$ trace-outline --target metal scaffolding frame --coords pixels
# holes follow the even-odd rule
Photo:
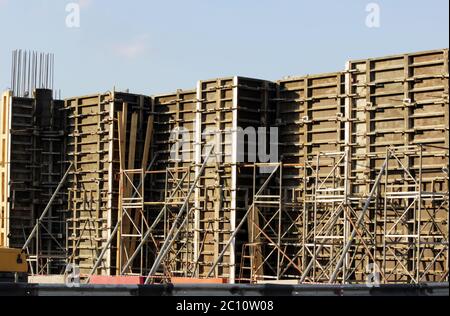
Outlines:
[[[342,248],[348,239],[349,231],[348,217],[345,215],[348,210],[348,193],[346,188],[348,180],[345,176],[343,179],[341,169],[346,162],[347,156],[347,152],[338,152],[336,153],[319,153],[315,159],[309,163],[315,170],[314,174],[315,182],[313,195],[307,198],[310,205],[312,205],[312,217],[307,220],[312,222],[312,228],[307,232],[305,245],[308,256],[304,259],[309,261],[309,267],[312,263],[311,271],[305,270],[302,278],[307,282],[323,282],[328,281],[330,277]],[[343,267],[344,275],[349,262],[348,257]]]
[[[247,218],[248,234],[248,243],[243,244],[242,249],[239,282],[256,282],[266,280],[281,280],[285,278],[298,278],[302,271],[301,258],[302,245],[299,241],[301,234],[301,229],[299,225],[303,212],[299,212],[302,208],[302,203],[295,203],[293,199],[288,202],[286,197],[288,193],[283,186],[283,169],[288,166],[279,163],[259,163],[247,166],[253,169],[253,202],[249,209],[249,214]],[[273,168],[272,172],[265,176],[257,171],[262,168]],[[297,166],[290,164],[291,168]]]
[[[419,283],[429,281],[430,274],[438,277],[440,282],[448,281],[448,228],[444,227],[449,220],[449,198],[448,185],[446,191],[440,191],[436,182],[448,183],[448,174],[443,169],[441,177],[426,178],[426,171],[423,164],[423,159],[427,146],[420,145],[396,147],[388,149],[388,156],[391,162],[386,169],[384,177],[384,188],[383,192],[384,202],[382,217],[383,225],[382,229],[383,243],[379,261],[382,262],[381,270],[385,276],[384,282],[396,282]],[[413,168],[408,168],[404,165],[406,160],[417,161]]]
[[[358,271],[371,272],[368,265],[380,273],[382,283],[400,282],[407,283],[417,283],[428,281],[427,273],[439,273],[432,265],[441,265],[441,282],[448,278],[447,262],[448,258],[448,232],[441,229],[448,218],[448,192],[424,191],[422,160],[424,145],[403,147],[391,147],[387,149],[384,161],[372,186],[371,193],[364,199],[352,197],[348,190],[350,178],[341,175],[348,160],[348,152],[320,153],[305,165],[313,172],[314,184],[312,195],[305,195],[304,204],[293,202],[293,193],[283,187],[282,180],[283,168],[294,167],[280,163],[247,165],[242,167],[253,169],[253,201],[208,273],[208,277],[213,277],[219,264],[238,234],[244,229],[247,222],[248,241],[242,245],[239,281],[254,283],[271,280],[296,280],[300,283],[362,283],[367,280],[356,277]],[[186,249],[187,232],[192,233],[192,194],[198,181],[187,180],[191,172],[189,167],[183,173],[181,169],[166,170],[166,199],[162,210],[151,227],[144,219],[139,226],[135,223],[138,235],[122,235],[122,238],[139,238],[140,243],[133,255],[127,257],[127,263],[123,266],[122,274],[148,275],[146,282],[168,281],[175,276],[195,277],[195,264],[185,258],[193,254]],[[145,206],[160,202],[146,202],[143,196],[144,188],[131,183],[129,173],[142,175],[134,180],[143,183],[144,176],[159,171],[123,170],[123,177],[133,185],[133,198],[123,197],[122,203],[123,215],[131,219],[130,210],[138,209],[144,213]],[[152,242],[157,255],[152,267],[144,266],[143,247]],[[163,237],[158,245],[154,233],[159,220],[165,223]],[[369,209],[375,203],[385,206],[377,212],[381,217],[376,220],[370,216]],[[419,157],[419,163],[411,170],[405,167],[402,160]],[[176,220],[169,220],[170,208],[179,204]],[[262,177],[258,169],[272,167],[271,174]],[[141,254],[139,267],[129,270],[139,253]],[[443,169],[442,177],[432,181],[448,182],[448,174]],[[180,262],[190,269],[177,272],[177,266]],[[289,232],[298,233],[297,242],[290,239]],[[191,184],[187,193],[183,191],[183,183]],[[446,218],[436,217],[436,212],[446,213]],[[432,258],[425,258],[430,250],[434,250]],[[429,214],[428,222],[421,214]],[[173,185],[172,189],[167,188],[169,183]],[[181,178],[174,177],[176,171]],[[299,239],[307,240],[300,244]],[[377,242],[381,236],[382,243]],[[159,270],[161,264],[165,269]]]
[[[166,240],[168,232],[180,207],[188,200],[186,190],[192,186],[192,180],[190,177],[192,168],[169,168],[165,171],[155,171],[138,169],[134,170],[122,170],[122,181],[133,189],[127,193],[123,189],[120,196],[121,211],[119,215],[119,224],[118,235],[120,239],[118,253],[124,254],[124,258],[120,258],[119,265],[121,274],[130,275],[143,275],[149,271],[149,262],[146,256],[149,251],[156,255],[159,251],[162,243]],[[144,185],[146,175],[153,175],[157,173],[166,173],[165,199],[163,202],[147,201],[144,194],[145,190]],[[163,274],[163,276],[170,278],[176,270],[176,268],[172,268],[172,264],[177,262],[178,255],[186,248],[177,244],[168,257],[165,263],[166,269]],[[159,216],[152,220],[149,214],[148,207],[162,206],[163,206]],[[134,233],[128,234],[123,232],[123,223],[128,220],[133,228]],[[139,249],[131,251],[129,247],[131,240],[137,241],[139,245]],[[136,258],[135,251],[139,251],[140,258],[138,267],[134,262]],[[193,252],[187,250],[184,254],[185,258]],[[146,239],[148,241],[143,241],[147,232],[152,232]],[[139,175],[139,177],[130,178],[129,174]],[[192,230],[185,228],[183,232],[188,233]],[[182,245],[186,245],[189,238],[182,238],[186,241]],[[187,223],[192,226],[192,219]],[[137,186],[136,183],[142,183]],[[188,208],[191,203],[188,202]],[[135,216],[137,212],[139,216]]]
[[[120,197],[121,211],[119,223],[123,223],[128,218],[137,234],[124,234],[121,228],[123,224],[119,224],[118,233],[120,239],[118,252],[125,253],[125,261],[120,260],[120,275],[140,275],[149,274],[145,282],[166,281],[177,275],[192,277],[195,273],[196,261],[193,255],[192,237],[194,225],[193,221],[194,209],[191,197],[198,186],[199,181],[213,153],[213,147],[211,147],[203,162],[195,179],[191,178],[193,167],[187,168],[168,168],[164,171],[144,171],[140,169],[132,170],[122,170],[121,182],[131,185],[132,190],[127,192],[120,190]],[[136,186],[134,181],[138,180],[143,183],[146,174],[162,173],[166,174],[165,202],[146,201],[144,194],[145,190],[143,185]],[[163,205],[156,218],[151,219],[145,207]],[[127,252],[127,239],[138,239],[138,245],[134,251]],[[139,223],[134,221],[135,216],[130,215],[132,210],[141,214]],[[151,251],[155,257],[153,262],[147,261],[147,251]],[[130,174],[140,174],[140,178],[131,178]],[[136,260],[140,254],[140,265],[136,268]],[[159,237],[155,232],[160,232],[161,224],[163,234]],[[105,246],[109,247],[110,242]],[[163,270],[159,270],[162,265]]]
[[[144,199],[145,189],[144,172],[143,168],[138,170],[123,170],[121,173],[121,188],[129,186],[131,195],[122,196],[122,193],[119,197],[119,203],[120,207],[119,212],[120,223],[119,232],[120,237],[118,255],[119,268],[122,266],[122,259],[128,260],[131,245],[134,240],[140,240],[142,237],[144,229],[144,225],[148,225],[145,220],[144,212]],[[131,227],[131,231],[125,231],[124,223],[128,222],[128,227]],[[136,187],[134,180],[138,180],[141,185]],[[142,254],[140,260],[141,267],[144,259]],[[122,189],[121,192],[127,191]]]
[[[439,279],[443,283],[448,277],[448,233],[445,229],[445,224],[448,220],[448,191],[440,192],[419,190],[423,185],[422,157],[424,146],[389,147],[377,176],[372,185],[370,194],[364,198],[350,195],[350,180],[343,171],[348,161],[348,152],[328,153],[319,153],[315,159],[306,164],[313,172],[315,183],[312,195],[306,195],[304,206],[300,202],[292,206],[282,185],[282,170],[288,166],[281,164],[273,164],[274,172],[259,185],[257,170],[265,164],[255,164],[251,167],[254,171],[254,199],[218,260],[214,263],[213,268],[221,262],[224,253],[238,233],[248,224],[249,242],[242,245],[240,272],[238,281],[254,283],[273,280],[297,280],[301,283],[366,283],[372,273],[379,273],[381,283],[417,283],[430,281],[430,275],[440,274]],[[419,157],[419,163],[410,171],[400,162],[399,155]],[[298,226],[298,241],[302,239],[306,242],[294,244],[286,237],[292,227]],[[431,181],[448,182],[448,175],[444,171],[441,177]],[[405,234],[398,233],[400,225],[411,226]],[[401,173],[390,165],[394,160],[400,165]],[[375,218],[369,210],[377,205],[383,206],[376,211]],[[289,207],[293,208],[296,216],[292,216],[286,211]],[[295,251],[285,252],[289,246],[298,246]],[[297,270],[293,275],[286,274],[289,268]],[[393,269],[387,261],[387,256],[395,263]],[[212,268],[208,277],[215,276]],[[426,212],[429,216],[426,221],[423,216]],[[397,203],[405,199],[408,203]]]
[[[53,193],[47,205],[43,211],[40,217],[36,220],[36,224],[27,238],[22,248],[29,256],[28,262],[29,262],[31,273],[33,275],[50,274],[50,266],[52,262],[58,260],[66,263],[68,256],[66,249],[61,244],[51,231],[47,230],[45,223],[55,223],[54,219],[49,217],[49,213],[54,202],[60,191],[63,187],[73,167],[72,162]],[[42,254],[41,246],[42,240],[41,233],[42,231],[46,233],[48,238],[54,241],[59,249],[52,249],[52,253]],[[29,247],[34,241],[35,245],[35,248],[32,255]],[[61,256],[54,253],[58,251],[61,252]]]

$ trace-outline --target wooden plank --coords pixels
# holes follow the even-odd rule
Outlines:
[[[123,147],[126,151],[127,145],[127,133],[126,135],[128,128],[128,103],[123,103],[122,108],[122,128],[124,132],[123,138],[122,139],[123,143]],[[124,162],[124,167],[125,165],[125,160]]]
[[[148,165],[149,161],[149,157],[151,156],[151,144],[153,139],[154,127],[154,117],[155,116],[151,115],[148,117],[147,128],[146,136],[145,140],[143,156],[142,161],[142,169],[147,170]]]
[[[137,112],[133,112],[132,115],[130,130],[130,136],[128,152],[128,165],[127,169],[132,171],[135,167],[136,148],[137,134],[138,119],[139,113]],[[127,184],[124,189],[125,191],[125,197],[128,198],[132,197],[133,193],[133,188],[131,184],[134,180],[134,174],[129,174],[127,179],[124,179],[124,183],[128,183]],[[135,229],[131,223],[129,218],[124,218],[123,227],[123,231],[127,234],[134,234]],[[127,249],[127,253],[130,253],[134,252],[130,250],[132,245],[131,240],[127,240],[127,242],[124,242],[125,248]]]
[[[120,170],[120,174],[119,197],[118,206],[119,217],[118,215],[119,220],[123,218],[123,212],[122,205],[124,190],[123,173],[125,161],[124,140],[123,133],[124,135],[123,124],[123,112],[117,112],[117,121],[119,141],[119,148]],[[122,258],[123,250],[121,241],[122,237],[122,224],[120,229],[118,230],[117,235],[117,249],[116,266],[119,268],[116,270],[120,271],[122,266]]]
[[[151,156],[151,145],[153,137],[154,127],[154,116],[150,115],[148,118],[146,135],[143,155],[142,162],[142,170],[145,171],[147,170],[149,161],[149,157]],[[136,246],[137,241],[136,238],[132,238],[129,246],[128,253],[134,253]],[[136,224],[140,222],[141,218],[141,213],[137,210],[134,215],[134,223]],[[133,226],[133,234],[137,233]]]
[[[128,160],[128,169],[132,171],[135,167],[136,147],[137,133],[138,117],[139,113],[135,112],[132,115],[131,125],[130,134],[130,139],[129,148],[128,155],[129,153]]]
[[[119,141],[120,145],[120,169],[121,177],[119,201],[119,211],[120,217],[123,221],[118,233],[118,252],[117,265],[121,271],[122,263],[122,258],[128,245],[124,243],[122,245],[122,233],[128,235],[131,224],[128,218],[122,218],[124,217],[121,200],[122,202],[124,195],[128,198],[130,187],[128,181],[124,180],[123,175],[123,171],[127,169],[126,162],[127,145],[128,111],[128,103],[124,102],[122,105],[122,111],[119,117],[120,129],[119,127],[120,133]]]
[[[119,152],[120,166],[121,170],[125,170],[125,161],[126,163],[125,157],[126,153],[125,152],[125,139],[124,135],[126,131],[123,128],[123,112],[118,112],[117,115],[118,137],[119,135]]]

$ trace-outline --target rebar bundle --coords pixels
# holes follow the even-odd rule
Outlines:
[[[12,53],[11,80],[11,88],[14,97],[25,97],[30,96],[36,88],[41,89],[48,89],[53,90],[54,84],[54,54],[46,53],[42,53],[34,51],[14,50]]]

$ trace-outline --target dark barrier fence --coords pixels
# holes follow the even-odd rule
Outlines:
[[[0,284],[0,296],[170,296],[181,297],[185,296],[234,297],[268,297],[273,296],[277,297],[296,296],[449,296],[449,283],[443,283],[441,284],[401,285],[386,285],[371,288],[364,285],[263,285],[174,285],[170,284],[166,285],[136,286],[111,286],[83,285],[78,288],[71,288],[65,285],[8,284]]]

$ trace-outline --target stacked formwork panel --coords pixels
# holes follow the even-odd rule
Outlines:
[[[371,245],[372,256],[385,282],[417,283],[424,282],[440,282],[448,278],[448,197],[449,131],[448,76],[448,49],[348,62],[349,88],[349,105],[351,109],[351,193],[358,198],[367,197],[384,161],[389,158],[387,169],[382,175],[378,196],[371,205],[365,221],[367,242]],[[372,261],[360,254],[361,264],[354,277],[362,281],[365,268]]]
[[[448,81],[448,49],[349,62],[345,72],[284,79],[276,84],[261,80],[238,77],[200,81],[196,90],[182,91],[153,98],[116,92],[66,100],[68,161],[74,165],[67,190],[69,217],[64,219],[64,194],[53,202],[48,221],[39,225],[53,234],[38,231],[38,240],[49,240],[55,234],[64,241],[64,221],[68,224],[67,251],[70,263],[79,264],[82,273],[111,274],[146,274],[157,271],[152,277],[224,277],[232,281],[249,281],[295,279],[301,282],[365,282],[369,274],[379,269],[382,282],[413,283],[448,280],[448,150],[449,146]],[[3,97],[3,106],[11,106],[12,111],[3,111],[1,135],[2,219],[0,230],[3,245],[10,235],[13,246],[20,247],[65,171],[63,117],[57,114],[60,104],[44,91],[34,99]],[[239,140],[243,129],[276,126],[280,129],[280,162],[266,164],[239,158],[252,156],[251,148],[260,149],[248,135],[242,148]],[[59,245],[37,241],[36,248],[54,251]],[[157,263],[167,246],[170,251],[162,256],[162,264]],[[204,161],[212,144],[213,151],[209,159]],[[9,225],[11,205],[15,210]]]
[[[448,84],[448,54],[445,50],[420,53],[353,62],[347,72],[288,79],[280,81],[277,99],[278,122],[280,126],[281,144],[282,213],[278,214],[269,209],[265,216],[261,211],[258,217],[265,231],[257,234],[258,243],[247,245],[251,248],[262,244],[265,249],[272,247],[275,251],[264,251],[263,261],[264,269],[252,263],[252,280],[298,278],[303,282],[365,282],[372,272],[380,270],[384,282],[401,282],[442,281],[447,277],[445,261],[448,257],[447,237],[448,199],[448,171]],[[387,178],[394,182],[386,189],[381,188],[369,197],[390,147],[389,164],[381,183]],[[390,166],[400,155],[405,162],[395,167]],[[265,186],[266,194],[277,191],[277,181],[269,189]],[[369,163],[360,162],[368,158]]]
[[[197,167],[202,159],[200,144],[210,143],[214,145],[215,156],[212,162],[208,164],[205,173],[196,192],[196,221],[198,234],[196,238],[198,245],[204,245],[196,251],[198,256],[198,276],[208,276],[225,277],[234,283],[244,254],[241,250],[244,243],[251,238],[250,232],[251,227],[247,226],[233,238],[237,226],[252,203],[253,187],[253,170],[245,167],[247,162],[255,163],[263,157],[258,156],[256,161],[251,161],[251,148],[260,152],[260,134],[258,138],[258,144],[249,144],[257,140],[251,138],[243,139],[245,132],[249,129],[272,126],[275,116],[273,100],[276,94],[276,85],[268,81],[239,77],[205,81],[199,81],[197,91],[198,103],[197,107],[196,134],[197,139],[196,162]],[[211,270],[212,263],[220,262],[212,272]],[[231,238],[232,240],[230,247],[226,247]],[[238,144],[244,143],[244,148]],[[257,181],[261,181],[258,176]]]
[[[196,94],[196,90],[179,90],[175,93],[155,96],[154,100],[155,106],[155,129],[153,145],[156,158],[154,169],[163,171],[169,169],[173,169],[178,170],[192,165],[194,161],[194,156],[195,146],[193,146],[195,138],[195,116],[197,99]],[[162,188],[156,195],[159,195],[160,199],[164,201],[165,174],[155,180],[156,184],[155,191]]]
[[[34,160],[35,156],[33,150],[35,147],[33,117],[33,106],[34,100],[27,98],[15,98],[4,96],[4,100],[3,107],[7,109],[1,113],[5,120],[9,119],[4,130],[6,141],[5,147],[7,156],[3,161],[7,171],[5,179],[1,182],[6,184],[6,196],[3,201],[6,205],[6,211],[4,218],[9,231],[5,245],[12,247],[21,248],[25,242],[26,238],[26,233],[30,231],[34,225],[35,211],[35,184],[37,180],[33,171]]]
[[[347,71],[341,73],[315,76],[317,84],[303,83],[311,79],[295,78],[280,81],[277,99],[281,141],[283,215],[276,220],[280,223],[292,221],[291,225],[280,225],[278,230],[267,227],[265,242],[278,239],[278,251],[282,250],[283,259],[276,262],[265,257],[272,266],[272,274],[258,275],[254,279],[298,279],[302,282],[329,282],[360,283],[379,278],[381,282],[418,283],[428,281],[443,281],[448,279],[448,83],[448,50],[442,50],[349,62]]]
[[[32,273],[60,273],[63,268],[66,256],[64,244],[65,238],[65,193],[59,194],[48,209],[47,215],[41,222],[37,221],[49,202],[64,173],[64,116],[62,101],[53,100],[51,90],[36,89],[33,98],[13,97],[11,93],[7,92],[3,95],[1,119],[2,123],[2,169],[1,173],[2,189],[2,207],[1,222],[2,232],[2,245],[17,248],[22,248],[34,227],[38,227],[31,245],[27,249],[30,259]]]
[[[148,173],[145,187],[149,192],[144,203],[147,232],[139,265],[135,261],[128,273],[157,272],[151,277],[225,277],[232,281],[249,281],[295,279],[301,282],[365,282],[372,272],[381,270],[382,282],[404,282],[439,281],[446,278],[448,205],[448,126],[448,56],[447,51],[436,51],[361,61],[349,62],[348,71],[281,80],[277,85],[265,81],[235,77],[198,82],[198,89],[155,97],[155,134],[152,151],[155,162]],[[280,162],[269,164],[238,161],[240,127],[278,126],[280,130]],[[208,147],[211,143],[215,146],[212,155],[202,170]],[[168,246],[170,250],[159,265],[160,250]],[[273,172],[268,174],[261,172],[262,168],[271,165]],[[405,70],[398,60],[407,60],[411,64]],[[245,141],[245,157],[252,140]],[[388,168],[381,170],[386,160]],[[193,187],[194,195],[187,196]]]
[[[160,255],[160,247],[165,248],[169,242],[169,254],[163,255],[161,268],[158,263],[149,270],[155,272],[152,277],[170,278],[179,276],[204,278],[210,276],[226,278],[234,283],[240,260],[240,247],[244,241],[248,239],[247,230],[242,231],[237,238],[233,237],[236,229],[236,225],[247,209],[252,197],[252,170],[245,167],[246,160],[238,161],[238,134],[249,126],[256,130],[262,126],[268,126],[268,121],[275,116],[270,114],[276,91],[274,84],[266,81],[239,77],[231,77],[203,81],[199,81],[197,90],[187,91],[179,91],[173,94],[155,97],[155,127],[154,150],[156,157],[155,170],[150,172],[152,200],[145,203],[148,214],[155,214],[148,219],[152,229],[148,234],[146,242],[153,245],[155,256]],[[241,149],[244,156],[248,157],[248,149],[246,145]],[[164,212],[162,217],[155,213],[160,206]],[[172,234],[176,235],[175,242],[171,244]],[[177,226],[184,222],[183,228]]]
[[[343,243],[345,224],[344,215],[342,211],[344,195],[343,171],[345,162],[342,158],[344,154],[344,126],[345,82],[343,73],[331,73],[327,74],[285,79],[278,82],[277,103],[277,119],[280,137],[281,182],[274,183],[275,187],[271,192],[279,192],[282,205],[280,214],[276,217],[268,210],[260,214],[260,226],[266,228],[257,235],[266,246],[264,260],[268,274],[257,275],[253,278],[257,280],[270,279],[299,279],[310,261],[315,262],[310,274],[318,280],[318,274],[332,264],[335,254],[330,250],[337,243]],[[276,187],[281,184],[281,192]],[[321,245],[323,250],[317,251]],[[260,208],[264,210],[264,203]]]
[[[68,141],[67,148],[69,160],[74,166],[68,181],[68,207],[69,211],[67,247],[69,254],[69,262],[78,265],[82,274],[87,274],[91,272],[103,248],[108,247],[95,274],[113,275],[117,266],[116,259],[122,255],[116,252],[117,245],[114,241],[107,246],[111,233],[119,218],[119,191],[124,189],[120,184],[121,163],[128,166],[128,169],[140,168],[143,158],[144,137],[151,108],[151,100],[147,97],[125,93],[109,92],[104,94],[68,99],[64,102],[68,120]],[[129,235],[128,242],[132,242],[133,228],[129,218],[123,222],[125,234]],[[119,127],[124,127],[124,136],[119,144]],[[135,214],[131,213],[133,219]]]
[[[198,83],[197,92],[198,101],[196,113],[196,165],[202,161],[206,142],[210,142],[214,147],[214,163],[208,163],[205,172],[196,191],[196,227],[197,233],[195,237],[200,246],[200,240],[205,242],[196,250],[198,258],[199,275],[206,275],[214,262],[218,259],[224,245],[234,231],[236,226],[238,206],[237,197],[241,193],[245,194],[247,187],[242,183],[238,190],[237,167],[237,145],[233,146],[233,138],[239,125],[238,119],[239,107],[239,92],[240,78],[228,78],[208,81],[202,81]],[[221,266],[216,268],[214,272],[216,276],[235,278],[236,251],[234,243],[225,253]],[[241,205],[242,211],[245,206]]]
[[[39,218],[54,196],[45,216],[37,225],[35,256],[31,255],[31,260],[36,262],[36,274],[43,274],[62,273],[65,269],[67,254],[65,246],[67,227],[66,223],[67,209],[67,195],[63,187],[55,197],[54,194],[64,175],[68,166],[67,161],[65,147],[66,132],[64,102],[60,100],[53,100],[51,90],[37,89],[35,93],[35,123],[38,127],[35,132],[37,152],[35,158],[35,166],[37,173],[38,197],[36,201],[38,205],[38,211],[35,215],[35,221]]]
[[[183,204],[195,178],[195,128],[197,97],[196,90],[179,90],[172,94],[159,95],[154,98],[155,110],[155,129],[153,145],[155,153],[155,164],[153,168],[156,172],[150,175],[151,182],[149,186],[152,193],[151,198],[153,205],[148,205],[149,222],[153,221],[157,212],[165,205],[164,220],[158,225],[154,235],[154,245],[153,258],[164,243],[178,213]],[[190,213],[177,241],[172,247],[165,263],[165,276],[188,276],[194,274],[194,233],[194,211]],[[194,206],[194,194],[188,200],[188,209]]]

